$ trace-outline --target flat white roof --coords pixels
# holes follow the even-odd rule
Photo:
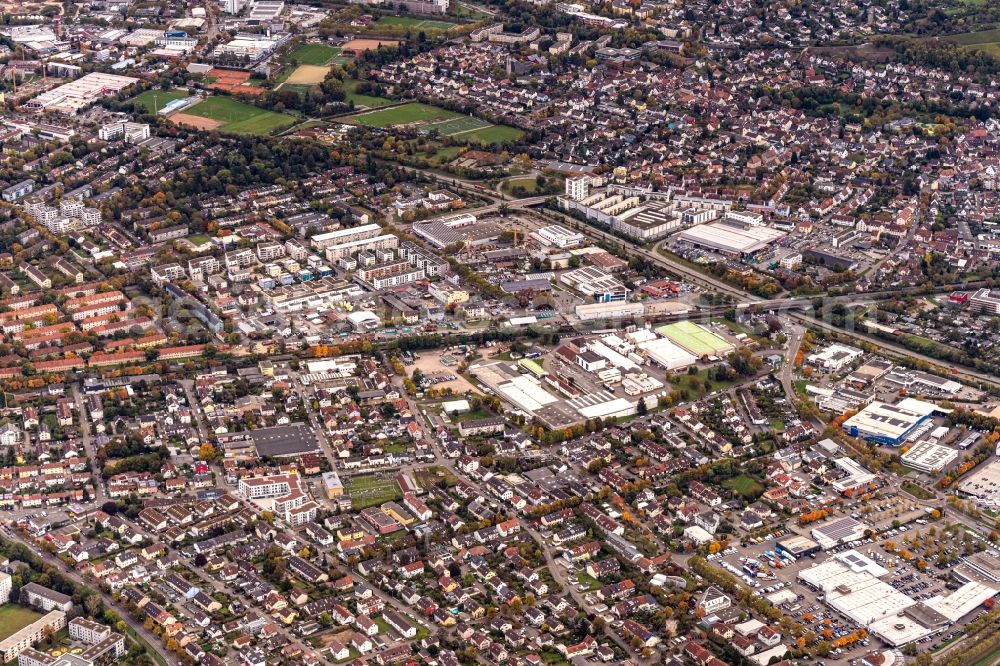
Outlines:
[[[310,240],[314,242],[321,242],[341,238],[354,236],[360,234],[370,233],[373,235],[377,234],[382,228],[377,224],[366,224],[355,227],[351,227],[313,235]]]
[[[825,562],[800,572],[798,577],[822,589],[826,595],[826,603],[850,618],[856,623],[866,626],[877,620],[895,615],[914,605],[914,601],[891,586],[873,575],[866,569],[854,570],[846,563],[833,557]]]
[[[928,471],[941,470],[955,460],[959,454],[957,450],[928,441],[920,441],[901,456],[902,462],[908,466],[921,471]]]
[[[658,339],[656,335],[652,330],[644,328],[639,328],[634,331],[627,333],[625,337],[634,344],[638,345],[645,342]]]
[[[992,598],[999,591],[994,586],[979,582],[969,582],[945,597],[936,597],[924,603],[953,622],[957,622],[966,615],[978,608],[988,599]]]
[[[904,645],[918,640],[933,633],[933,629],[925,627],[912,618],[905,616],[900,617],[890,616],[879,620],[870,624],[869,629],[870,633],[880,638],[892,646]]]
[[[634,413],[635,409],[635,405],[626,399],[622,398],[616,398],[616,399],[577,408],[577,411],[586,418],[603,418],[611,416],[619,416]]]
[[[547,391],[533,378],[527,375],[520,375],[497,387],[506,398],[526,411],[534,411],[559,400]]]
[[[784,237],[785,233],[771,228],[762,226],[743,228],[719,222],[714,222],[689,228],[677,234],[676,238],[703,246],[730,252],[749,253],[755,252]]]
[[[640,366],[625,356],[612,349],[600,341],[592,340],[587,343],[588,348],[595,353],[604,358],[612,365],[626,371],[631,370],[638,369]]]
[[[894,405],[877,401],[871,403],[844,423],[844,428],[857,428],[860,434],[866,434],[897,439],[903,436],[923,419],[939,409],[936,405],[911,398],[907,398]]]
[[[697,362],[697,357],[681,347],[675,344],[666,338],[656,338],[636,345],[655,362],[670,370],[688,366]]]

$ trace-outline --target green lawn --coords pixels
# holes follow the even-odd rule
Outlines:
[[[442,21],[427,20],[411,17],[389,16],[383,16],[377,21],[377,25],[412,28],[418,30],[441,30],[445,31],[450,30],[456,24]]]
[[[427,491],[442,481],[449,487],[455,485],[458,481],[457,477],[449,470],[444,467],[435,466],[414,470],[413,475],[418,484]]]
[[[41,614],[15,604],[6,604],[0,608],[0,638],[6,638],[23,628],[31,624],[43,616]]]
[[[156,113],[170,102],[190,96],[189,92],[175,89],[166,91],[161,89],[154,89],[145,91],[134,97],[130,101],[143,108],[148,112]]]
[[[515,178],[504,181],[501,187],[503,191],[509,195],[512,195],[514,189],[519,187],[522,188],[527,195],[535,195],[538,191],[537,183],[535,177],[524,177],[522,178]]]
[[[460,116],[429,125],[425,128],[427,131],[436,130],[441,136],[452,136],[492,127],[489,123],[474,117],[468,116]]]
[[[380,479],[372,475],[363,475],[350,478],[345,485],[345,490],[352,500],[352,508],[357,510],[380,505],[386,502],[401,499],[402,494],[397,484],[391,479]]]
[[[1000,41],[1000,28],[996,29],[942,36],[942,39],[953,41],[962,46],[968,46],[995,43]]]
[[[273,112],[226,97],[218,96],[212,96],[193,106],[185,109],[185,113],[224,122],[220,129],[227,132],[262,135],[268,134],[278,129],[286,128],[295,123],[295,118],[290,115]]]
[[[294,92],[301,96],[309,94],[309,93],[315,86],[307,84],[294,84],[284,83],[281,87],[281,91],[289,91]]]
[[[751,499],[755,499],[764,492],[764,487],[754,479],[746,475],[741,475],[722,482],[723,486],[744,498]]]
[[[194,234],[185,238],[193,245],[198,246],[207,242],[211,239],[207,234]]]
[[[340,55],[342,49],[324,44],[316,43],[307,43],[298,45],[288,56],[289,59],[293,59],[299,64],[316,65],[318,66],[327,64],[333,58]]]
[[[587,586],[587,591],[590,591],[598,589],[603,585],[595,578],[584,572],[581,572],[576,575],[578,585],[582,585]]]
[[[708,376],[708,368],[699,371],[694,375],[683,374],[672,377],[671,381],[676,387],[688,390],[692,399],[696,399],[710,392],[726,390],[739,382],[741,380],[727,381],[718,381],[710,380]],[[706,381],[709,385],[706,391]]]
[[[420,103],[409,103],[387,109],[357,114],[348,118],[351,122],[369,127],[382,128],[415,123],[428,123],[439,122],[459,117],[459,114],[432,106]]]
[[[901,486],[901,490],[902,490],[919,499],[924,500],[928,500],[935,497],[934,493],[926,489],[911,482],[904,482]]]
[[[497,144],[516,141],[520,139],[525,133],[521,130],[516,128],[503,125],[493,125],[461,135],[461,138],[477,142],[483,144]]]
[[[456,415],[449,414],[449,418],[455,423],[465,422],[473,420],[491,418],[495,415],[483,409],[479,409]]]
[[[344,83],[344,89],[348,103],[353,101],[356,107],[379,108],[393,103],[393,101],[388,99],[357,93],[356,88],[360,82],[355,79],[350,79]]]

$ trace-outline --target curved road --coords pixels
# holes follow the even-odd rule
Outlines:
[[[29,548],[45,561],[55,567],[64,575],[71,579],[74,583],[96,590],[101,596],[105,606],[116,611],[126,623],[140,636],[145,640],[154,652],[168,664],[178,663],[177,656],[167,651],[157,636],[146,629],[144,625],[130,616],[123,605],[119,603],[101,588],[88,582],[78,573],[55,555],[41,549],[14,529],[5,524],[3,528],[4,536]]]

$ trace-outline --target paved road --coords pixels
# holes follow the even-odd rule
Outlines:
[[[5,537],[23,544],[35,552],[45,561],[54,566],[63,574],[79,585],[85,585],[97,591],[101,596],[106,606],[115,610],[129,626],[149,644],[155,652],[169,664],[178,663],[177,656],[167,651],[157,636],[145,628],[143,624],[130,616],[123,605],[119,603],[103,590],[87,581],[58,557],[39,548],[37,544],[28,539],[14,529],[9,529],[5,524],[3,531]]]
[[[239,590],[227,588],[221,581],[210,576],[200,567],[196,566],[192,559],[182,559],[182,561],[189,570],[195,574],[215,591],[238,599],[246,609],[255,608],[266,614],[254,601],[245,596]],[[312,652],[317,653],[324,664],[331,665],[329,661],[313,647],[303,642],[293,635],[287,630],[284,634],[289,638],[290,642],[305,653]],[[278,625],[282,624],[276,620]]]
[[[200,438],[203,443],[209,441],[209,432],[205,422],[204,414],[199,401],[194,391],[194,380],[180,380],[179,383],[183,388],[188,405],[194,414],[195,422]]]
[[[589,605],[577,588],[575,581],[569,580],[566,569],[556,563],[549,546],[541,534],[529,527],[525,526],[526,531],[539,546],[543,554],[547,566],[553,577],[569,594],[580,610],[586,610]],[[638,661],[643,661],[641,654],[614,632],[610,626],[605,626],[605,634],[625,651],[632,658]]]
[[[96,451],[93,444],[90,426],[90,417],[78,385],[76,382],[72,386],[72,394],[77,410],[77,416],[80,421],[81,438],[85,453],[89,459],[95,488],[95,499],[98,504],[104,503],[107,498],[102,475],[97,462]]]

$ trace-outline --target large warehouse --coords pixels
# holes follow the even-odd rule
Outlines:
[[[677,242],[719,253],[730,257],[739,258],[748,257],[769,248],[772,244],[785,237],[785,233],[772,228],[761,226],[744,226],[720,221],[694,226],[679,233],[672,238]]]
[[[493,243],[504,230],[500,225],[489,221],[479,221],[474,215],[467,213],[461,213],[431,220],[414,223],[412,229],[414,234],[439,249],[456,243],[463,244],[469,243],[472,247]]]
[[[945,596],[937,595],[923,601],[916,601],[882,580],[889,572],[858,551],[849,550],[834,555],[827,561],[799,572],[798,578],[810,586],[823,591],[827,604],[893,647],[907,644],[941,631],[981,607],[985,601],[995,595],[997,588],[985,582],[970,581]]]
[[[908,467],[924,472],[939,472],[953,462],[959,455],[955,449],[925,440],[917,443],[901,456],[902,462]]]
[[[811,530],[811,537],[825,550],[863,538],[868,526],[850,517],[844,517],[831,520]]]
[[[860,437],[883,445],[899,446],[912,430],[936,414],[947,414],[951,410],[943,409],[934,404],[911,398],[907,398],[894,405],[875,401],[843,423],[843,430],[853,437]]]
[[[911,599],[880,579],[889,572],[853,549],[835,555],[822,563],[804,570],[797,575],[800,579],[824,592],[828,604],[848,617],[858,625],[867,626],[876,620],[895,615],[914,603]]]
[[[24,107],[35,110],[55,111],[70,115],[74,114],[103,97],[115,94],[139,82],[138,78],[98,72],[91,72],[80,78],[42,93],[27,102]]]
[[[683,370],[697,362],[697,357],[665,338],[656,338],[639,344],[638,347],[649,360],[670,371]]]

